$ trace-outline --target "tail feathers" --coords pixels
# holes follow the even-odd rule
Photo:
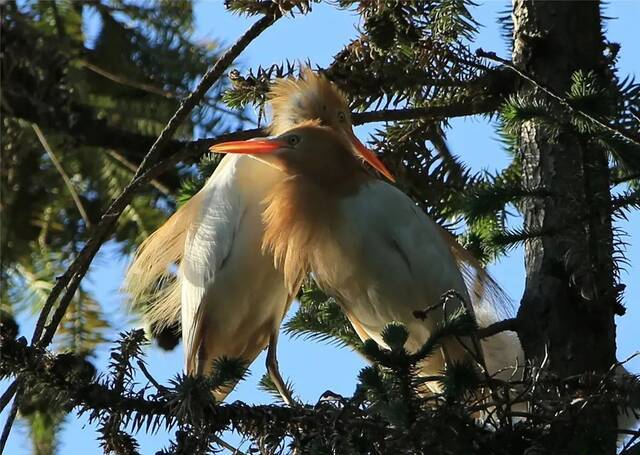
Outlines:
[[[147,299],[144,308],[144,315],[145,319],[150,325],[154,332],[159,332],[180,322],[181,298],[181,289],[180,284],[173,276],[171,281],[163,286],[161,290],[157,292]]]
[[[181,262],[183,255],[187,234],[199,214],[201,193],[198,193],[186,203],[140,245],[126,274],[124,289],[130,296],[132,304],[143,308],[145,315],[145,319],[153,329],[157,331],[179,322],[181,306],[180,297],[180,286],[171,269]]]
[[[482,302],[491,306],[498,312],[502,312],[506,314],[510,313],[512,309],[512,301],[508,295],[488,272],[483,265],[476,257],[460,244],[452,234],[444,228],[439,226],[442,237],[448,245],[451,252],[462,274],[472,300],[474,308]]]
[[[207,354],[205,335],[207,330],[205,317],[206,307],[204,303],[195,308],[186,308],[182,310],[187,310],[191,309],[190,314],[182,313],[183,329],[183,341],[185,352],[185,370],[188,375],[197,375],[206,374],[209,367],[208,362],[212,361]]]
[[[625,408],[620,407],[618,410],[617,423],[618,428],[624,430],[633,430],[637,429],[640,423],[640,408],[639,408],[629,406]],[[616,368],[614,374],[618,382],[633,384],[637,387],[638,381],[640,381],[640,376],[632,374],[622,365],[618,365]],[[622,447],[628,435],[620,433],[618,437],[618,447]]]
[[[640,421],[640,410],[638,409],[628,408],[622,409],[618,409],[617,423],[617,427],[623,430],[632,431],[636,430]],[[617,443],[618,447],[622,447],[626,441],[629,436],[625,433],[620,433],[617,439]]]
[[[461,256],[457,255],[454,250],[455,259],[459,266],[465,282],[467,285],[474,309],[481,301],[483,305],[490,305],[496,312],[505,316],[512,313],[513,309],[513,302],[506,292],[486,270],[479,261],[475,260],[473,264]],[[462,246],[458,247],[466,253],[471,256]]]
[[[511,331],[504,331],[480,340],[487,369],[490,375],[496,374],[499,379],[507,380],[516,373],[521,373],[524,371],[525,359],[524,352],[517,334]],[[474,307],[475,315],[479,327],[484,328],[502,319],[491,305],[480,304]]]

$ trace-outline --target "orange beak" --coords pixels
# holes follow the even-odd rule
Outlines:
[[[265,154],[272,153],[286,146],[286,142],[276,139],[257,139],[259,140],[241,141],[232,141],[213,145],[209,150],[215,153],[225,153],[248,154]]]
[[[214,145],[209,150],[215,153],[257,154],[269,154],[287,146],[287,142],[277,139],[256,139],[258,140],[240,141],[232,141]],[[363,144],[352,131],[350,136],[354,146],[360,156],[374,168],[392,182],[396,182],[393,175],[376,155]]]
[[[393,175],[377,156],[369,149],[357,138],[353,132],[351,132],[351,139],[355,148],[360,156],[375,169],[392,182],[395,182],[395,178]]]

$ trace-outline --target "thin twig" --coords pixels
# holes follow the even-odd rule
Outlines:
[[[499,333],[506,331],[510,331],[517,332],[517,318],[511,318],[503,320],[494,323],[486,327],[480,328],[477,331],[477,336],[481,339],[487,338]]]
[[[4,450],[14,422],[16,417],[19,405],[20,394],[17,393],[4,425],[2,433],[0,437],[0,455],[4,453]]]
[[[607,124],[603,121],[571,105],[571,103],[561,96],[557,94],[551,89],[544,84],[514,65],[511,61],[498,57],[495,52],[487,52],[480,48],[476,51],[476,55],[493,61],[501,64],[510,69],[524,79],[528,81],[541,90],[546,94],[557,101],[563,106],[572,112],[581,116],[587,119],[613,134],[614,136],[618,136],[636,145],[640,146],[640,141],[628,135],[627,132],[620,130]]]
[[[2,412],[7,405],[9,403],[16,392],[18,385],[17,381],[13,381],[5,391],[0,398],[0,412]]]
[[[625,445],[619,455],[630,455],[634,454],[637,455],[640,450],[640,443],[636,443],[640,437],[640,433],[637,433],[633,435]]]
[[[167,90],[151,84],[132,80],[120,74],[116,74],[110,71],[89,62],[83,59],[78,59],[77,62],[88,69],[118,84],[161,96],[168,99],[178,99],[189,94],[185,93],[181,90],[177,91]],[[241,113],[224,107],[207,98],[205,101],[207,105],[225,114],[237,116],[241,120],[254,123],[254,121]]]
[[[125,76],[116,74],[82,59],[78,59],[77,62],[81,65],[99,75],[116,83],[161,96],[170,99],[174,99],[178,98],[178,94],[147,83],[131,80]]]
[[[168,392],[168,389],[160,384],[149,372],[146,367],[145,363],[141,360],[137,360],[137,364],[140,369],[149,382],[154,385],[155,388],[159,391],[164,393]]]
[[[43,132],[36,123],[32,123],[31,125],[41,144],[58,172],[61,176],[87,228],[92,227],[87,213],[81,200],[74,187],[73,183],[65,171],[57,157],[54,153]]]
[[[426,118],[437,119],[466,116],[480,114],[495,110],[497,106],[495,102],[486,101],[481,103],[471,100],[465,103],[457,103],[446,105],[439,105],[399,109],[386,109],[364,112],[356,112],[352,113],[353,125],[359,125],[374,122],[401,121],[406,120],[422,119]]]
[[[112,149],[107,149],[106,151],[109,156],[132,173],[133,175],[136,171],[138,167],[130,161],[124,156]],[[167,186],[160,182],[156,179],[151,179],[150,184],[167,197],[171,195],[171,190]]]
[[[512,404],[527,403],[528,400],[521,399],[517,401],[513,400],[505,399],[500,399],[502,400],[494,401],[484,402],[480,404],[474,405],[466,409],[469,414],[474,413],[478,411],[482,411],[486,410],[491,407],[498,407],[502,406],[506,404]]]
[[[221,438],[217,436],[212,437],[218,445],[225,448],[230,451],[232,455],[247,455],[239,449],[228,443]]]

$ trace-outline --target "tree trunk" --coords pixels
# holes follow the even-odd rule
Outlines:
[[[552,196],[527,200],[523,205],[525,228],[530,232],[546,232],[543,236],[527,241],[525,248],[526,286],[518,316],[520,337],[527,357],[537,363],[547,356],[549,371],[563,377],[589,371],[606,372],[615,361],[615,334],[614,311],[616,303],[608,168],[607,155],[584,136],[567,127],[554,131],[534,119],[522,124],[519,138],[523,164],[524,184],[529,188],[546,189]],[[572,74],[577,70],[592,71],[603,81],[610,81],[603,55],[604,44],[601,28],[599,2],[513,0],[514,39],[513,60],[515,65],[558,94],[564,95],[570,87]],[[576,449],[572,438],[585,437],[578,428],[588,428],[587,416],[591,425],[611,430],[615,423],[615,408],[584,414],[573,435],[567,434],[563,451]],[[590,453],[615,453],[615,444],[612,430],[609,436],[600,435],[590,440]],[[529,99],[545,99],[546,95],[533,85],[523,81],[519,94]],[[556,102],[551,110],[557,116],[567,118],[567,113]]]

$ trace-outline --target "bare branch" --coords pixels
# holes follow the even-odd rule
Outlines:
[[[59,369],[55,371],[56,359],[61,356],[55,356],[49,351],[20,343],[18,340],[3,339],[3,349],[16,354],[6,358],[13,364],[12,371],[20,371],[32,378],[39,378],[49,389],[64,391],[70,404],[95,410],[116,411],[131,415],[137,413],[147,416],[155,416],[167,419],[171,426],[177,423],[175,419],[176,410],[171,398],[175,397],[175,389],[163,387],[159,389],[160,395],[149,397],[137,392],[122,389],[118,385],[108,386],[98,381],[90,380],[72,383],[66,372]],[[273,405],[247,405],[241,402],[227,404],[221,403],[203,418],[215,428],[221,428],[241,422],[249,426],[253,424],[262,425],[267,422],[291,429],[296,428],[304,421],[312,425],[317,419],[317,411],[312,408],[300,406],[292,407],[284,407]],[[353,424],[363,427],[382,429],[379,423],[354,418]]]
[[[119,164],[128,170],[133,174],[137,171],[137,165],[128,160],[125,156],[112,149],[107,149],[107,154]],[[163,194],[167,196],[171,195],[171,189],[167,186],[157,179],[151,179],[150,184]]]
[[[245,453],[241,451],[237,448],[228,443],[221,438],[214,435],[214,439],[217,444],[226,449],[233,455],[246,455]]]
[[[78,63],[97,74],[119,84],[123,85],[154,94],[170,99],[174,99],[179,98],[177,94],[171,91],[165,90],[159,87],[149,84],[132,80],[122,75],[116,74],[91,63],[84,59],[79,59]]]
[[[8,388],[5,391],[0,398],[0,412],[4,410],[4,409],[11,400],[13,396],[16,392],[18,384],[15,380],[14,382],[10,384]]]
[[[384,109],[376,111],[362,112],[352,112],[353,124],[358,125],[375,122],[411,120],[418,119],[436,119],[458,117],[473,115],[489,112],[496,107],[494,100],[484,100],[480,102],[462,102],[443,105],[401,109]],[[209,147],[217,143],[227,140],[244,140],[267,135],[266,130],[259,128],[239,131],[222,135],[215,138],[207,138],[190,141],[175,141],[168,152],[162,154],[162,169],[166,170],[180,161],[196,159],[208,151]]]
[[[73,183],[65,171],[60,162],[54,153],[43,132],[36,123],[32,123],[32,127],[40,142],[56,169],[61,176],[87,228],[91,228],[91,223],[81,200],[74,187]]]
[[[18,409],[20,394],[19,395],[20,390],[17,391],[16,396],[11,407],[8,415],[4,425],[2,433],[0,437],[0,454],[3,454],[11,429],[16,417]],[[19,385],[15,388],[19,389]],[[13,387],[13,383],[10,387]]]
[[[506,331],[510,331],[517,332],[518,323],[517,318],[510,318],[500,321],[496,322],[486,327],[477,330],[478,337],[481,339],[490,337],[496,334]]]
[[[492,100],[482,100],[480,102],[469,100],[464,102],[453,102],[450,104],[443,104],[431,106],[401,109],[385,109],[376,111],[353,113],[352,116],[354,125],[359,125],[372,122],[391,121],[398,121],[429,118],[430,119],[439,119],[474,115],[489,112],[495,109],[498,105]]]

